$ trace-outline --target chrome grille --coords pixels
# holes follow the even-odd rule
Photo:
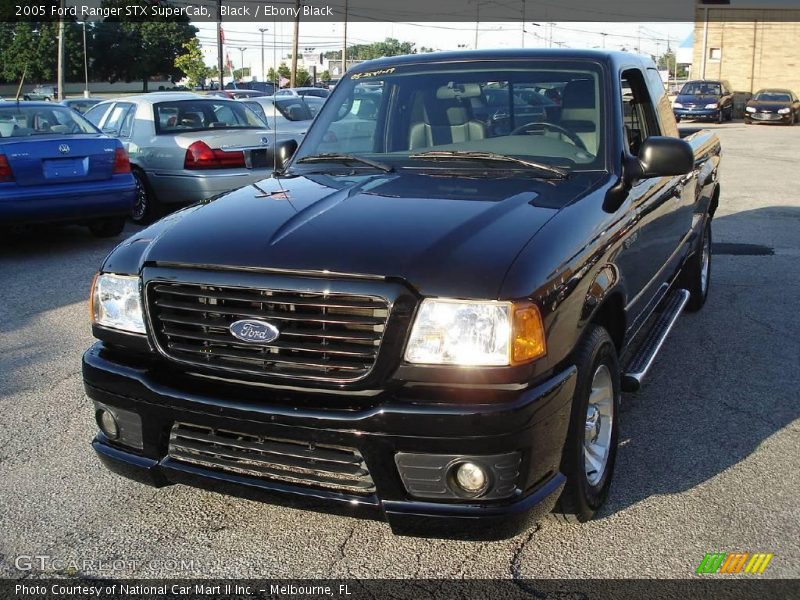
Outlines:
[[[171,429],[168,456],[175,460],[206,468],[262,479],[335,490],[355,494],[369,494],[376,490],[360,451],[352,448],[260,436],[176,422]]]
[[[275,376],[337,381],[354,381],[362,378],[370,372],[376,360],[388,317],[388,304],[384,299],[362,296],[255,289],[192,284],[155,282],[148,285],[148,305],[156,341],[163,353],[174,360],[225,370]],[[235,321],[248,318],[268,321],[280,330],[279,339],[268,343],[251,343],[242,341],[233,336],[228,327]]]

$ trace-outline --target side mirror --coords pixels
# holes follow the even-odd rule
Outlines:
[[[642,143],[638,157],[623,157],[623,172],[618,182],[611,187],[607,192],[603,207],[608,212],[615,212],[624,202],[631,188],[636,181],[650,178],[684,175],[694,170],[694,151],[689,143],[679,138],[656,136],[651,136]]]
[[[294,138],[277,142],[273,150],[274,156],[274,160],[277,170],[282,170],[297,150],[298,144]]]
[[[653,136],[648,138],[643,142],[638,156],[639,172],[633,175],[638,179],[657,177],[684,175],[694,170],[694,152],[689,143],[681,139],[670,137]]]

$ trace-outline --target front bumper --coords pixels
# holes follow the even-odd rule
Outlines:
[[[688,109],[684,108],[680,109],[674,108],[673,111],[675,117],[683,119],[715,119],[719,117],[720,109]]]
[[[197,202],[243,187],[270,177],[271,171],[267,169],[237,169],[235,170],[201,170],[197,171],[185,170],[176,172],[155,170],[146,172],[150,184],[155,195],[161,203],[170,204],[189,204]]]
[[[745,122],[773,123],[778,124],[787,124],[792,123],[793,115],[791,114],[780,115],[776,113],[745,113]]]
[[[261,387],[256,401],[243,385],[197,379],[192,376],[165,371],[155,363],[137,363],[98,342],[84,354],[83,370],[86,393],[94,402],[134,412],[142,419],[142,450],[116,444],[99,432],[92,444],[107,468],[132,479],[158,487],[180,483],[268,502],[387,521],[396,532],[414,535],[495,539],[519,533],[552,509],[565,482],[558,470],[569,419],[576,372],[573,367],[534,387],[511,393],[506,391],[484,404],[454,404],[432,388],[429,396],[421,401],[419,392],[406,396],[401,388],[371,396],[307,394],[292,399],[288,393]],[[175,422],[322,445],[355,447],[362,455],[375,485],[373,493],[355,494],[194,465],[168,456],[170,432]],[[519,451],[521,458],[514,494],[497,500],[468,499],[437,501],[412,496],[406,489],[395,462],[396,453],[490,455]]]

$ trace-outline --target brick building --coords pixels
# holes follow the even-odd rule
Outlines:
[[[727,79],[735,91],[751,93],[766,87],[789,88],[800,94],[800,0],[697,0],[694,36],[694,51],[691,78]]]

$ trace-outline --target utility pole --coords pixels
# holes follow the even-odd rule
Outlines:
[[[526,7],[525,0],[522,0],[522,4],[521,27],[521,48],[525,48],[525,25]]]
[[[223,47],[223,35],[221,22],[222,20],[222,0],[217,0],[217,32],[218,68],[219,88],[220,90],[224,89],[224,75],[223,56],[224,52]]]
[[[57,100],[61,102],[64,98],[65,62],[65,50],[64,43],[65,25],[64,20],[65,4],[65,0],[60,1],[61,16],[59,17],[58,40],[57,85]]]
[[[296,15],[294,24],[293,41],[292,58],[290,78],[290,87],[292,88],[296,87],[297,66],[298,60],[299,30],[300,0],[296,0],[295,6],[296,10]]]
[[[345,0],[344,5],[343,37],[342,54],[342,66],[341,73],[340,77],[344,77],[347,69],[346,61],[347,35],[348,4],[348,0]]]
[[[240,52],[241,59],[240,68],[240,80],[243,80],[244,76],[244,53],[247,49],[247,47],[239,47],[238,49]]]
[[[259,32],[261,33],[261,64],[262,76],[261,80],[266,82],[266,72],[264,54],[264,33],[268,31],[268,28],[259,28]]]
[[[84,97],[89,99],[90,95],[89,91],[88,66],[88,53],[87,49],[86,28],[86,20],[84,19],[81,23],[83,27],[83,35],[84,57],[85,82]]]

